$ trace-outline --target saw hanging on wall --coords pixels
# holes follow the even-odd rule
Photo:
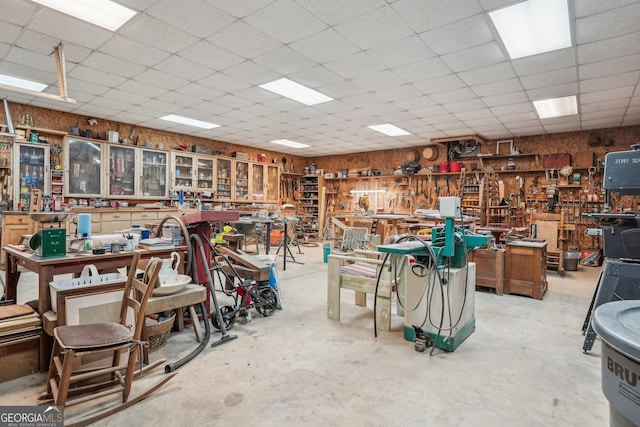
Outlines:
[[[476,157],[480,153],[481,147],[481,143],[474,139],[465,139],[463,140],[453,141],[449,143],[448,151],[450,160],[451,159],[467,157]]]

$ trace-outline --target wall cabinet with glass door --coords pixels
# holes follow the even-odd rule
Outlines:
[[[63,169],[65,173],[64,186],[64,195],[70,197],[80,197],[84,198],[93,197],[101,197],[105,192],[105,180],[108,171],[102,169],[103,160],[104,144],[94,140],[84,139],[76,137],[66,137],[64,140],[64,147],[63,152],[64,160]]]
[[[215,160],[213,157],[201,156],[197,156],[197,190],[202,193],[209,194],[215,190],[214,186],[215,166]],[[206,199],[210,197],[204,197]]]
[[[171,158],[172,160],[172,189],[177,191],[181,190],[186,191],[196,191],[196,182],[195,177],[197,172],[196,169],[197,162],[195,154],[192,154],[180,152],[172,152]]]
[[[216,158],[216,189],[215,200],[228,202],[232,200],[233,194],[233,160],[224,158]]]
[[[168,177],[169,171],[168,166],[169,154],[168,152],[142,148],[141,151],[141,162],[139,170],[141,171],[141,191],[138,193],[141,198],[153,198],[151,199],[166,198],[168,195]]]
[[[108,185],[106,196],[115,196],[121,198],[131,198],[137,196],[139,177],[136,171],[136,155],[138,151],[134,146],[107,144],[107,155],[108,175],[107,179]]]
[[[250,193],[250,164],[248,161],[234,160],[234,174],[235,182],[234,201],[241,202],[251,201],[252,197]]]
[[[279,203],[280,199],[280,166],[266,165],[266,202],[275,203]]]
[[[39,190],[41,195],[51,195],[50,178],[50,171],[49,146],[46,144],[32,143],[15,143],[13,147],[14,152],[13,157],[13,180],[14,210],[30,211],[31,194],[33,190]]]
[[[264,164],[260,163],[253,163],[251,166],[251,180],[252,178],[251,187],[251,200],[258,202],[262,202],[266,200],[265,192],[266,188],[265,179],[265,173]]]

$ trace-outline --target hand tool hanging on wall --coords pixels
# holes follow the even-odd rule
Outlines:
[[[435,205],[437,202],[437,200],[439,196],[439,191],[440,187],[438,185],[439,178],[440,177],[436,176],[434,178],[434,188],[435,196],[433,201]],[[432,208],[434,207],[433,205]]]
[[[445,176],[446,190],[446,196],[448,196],[450,195],[450,191],[449,184],[450,178],[447,174],[447,176]]]

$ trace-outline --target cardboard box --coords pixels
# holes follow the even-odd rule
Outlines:
[[[595,165],[595,153],[587,151],[582,152],[577,152],[575,158],[575,167],[580,168],[587,168],[591,167]]]
[[[41,330],[27,332],[10,337],[0,338],[0,382],[8,381],[17,378],[39,372],[39,353]]]

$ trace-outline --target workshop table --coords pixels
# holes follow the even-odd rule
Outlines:
[[[376,233],[381,235],[381,241],[385,242],[386,238],[392,235],[398,235],[401,231],[403,232],[401,225],[412,219],[413,217],[407,214],[382,214],[366,215],[344,214],[339,213],[332,215],[336,218],[344,221],[347,226],[354,226],[355,224],[364,222],[371,223],[375,220],[379,221]]]
[[[256,224],[264,224],[266,234],[265,239],[265,253],[268,255],[270,251],[270,243],[272,224],[279,222],[280,221],[270,219],[248,218],[243,218],[233,221],[228,221],[232,225],[240,225],[244,224],[248,225],[252,225],[255,227]]]
[[[52,308],[51,303],[49,284],[53,280],[55,275],[66,274],[80,274],[85,266],[91,264],[95,265],[98,271],[128,267],[135,252],[124,252],[95,255],[88,253],[75,253],[64,256],[50,257],[40,257],[29,251],[25,250],[24,246],[11,244],[1,248],[6,252],[7,260],[5,274],[5,299],[17,301],[17,291],[20,274],[19,268],[23,268],[38,274],[38,312],[41,317]],[[47,369],[52,343],[50,335],[42,335],[40,342],[40,370]],[[169,256],[172,251],[183,252],[187,247],[179,247],[160,250],[138,250],[141,259],[156,257],[164,258]]]

